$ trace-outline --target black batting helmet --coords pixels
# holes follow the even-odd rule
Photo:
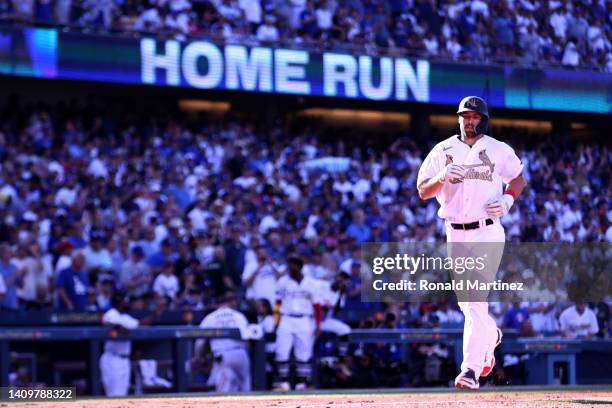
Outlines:
[[[458,109],[457,114],[460,114],[464,112],[474,112],[479,113],[482,117],[481,122],[476,126],[475,130],[477,134],[482,134],[486,133],[488,129],[488,125],[489,117],[488,108],[486,102],[481,98],[477,96],[467,96],[461,100]]]

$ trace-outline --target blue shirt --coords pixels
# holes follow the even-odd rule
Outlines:
[[[4,280],[7,292],[4,294],[4,298],[0,305],[5,308],[12,309],[18,309],[17,286],[22,282],[22,277],[13,282],[13,284],[9,286],[7,281],[17,272],[17,268],[14,264],[10,263],[6,264],[0,262],[0,272]]]
[[[525,321],[529,320],[529,314],[526,308],[513,308],[508,311],[504,317],[504,326],[510,328],[516,329],[520,330]]]
[[[353,238],[357,241],[357,244],[362,244],[363,242],[367,242],[370,238],[370,229],[366,224],[359,226],[355,224],[350,224],[346,232],[347,235]]]
[[[85,311],[87,300],[87,289],[89,285],[87,274],[83,271],[76,273],[70,268],[66,268],[60,272],[57,281],[57,288],[63,288],[74,307],[74,312],[81,312]],[[64,311],[68,311],[69,309],[60,296],[58,299],[58,309]]]

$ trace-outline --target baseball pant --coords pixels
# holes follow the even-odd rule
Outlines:
[[[131,368],[131,362],[129,358],[119,356],[105,351],[100,358],[100,366],[102,381],[107,396],[127,396],[129,387]]]
[[[488,312],[487,292],[479,292],[465,289],[457,292],[458,304],[465,317],[463,339],[463,360],[461,370],[472,369],[478,377],[482,371],[486,360],[490,360],[492,351],[497,340],[497,327],[495,322]],[[460,230],[454,229],[447,223],[446,229],[449,255],[454,259],[462,257],[483,257],[485,269],[474,272],[465,272],[459,275],[455,274],[453,278],[457,277],[464,280],[478,280],[482,282],[494,282],[503,252],[505,237],[504,230],[498,219],[493,224],[487,226],[481,223],[481,227],[473,230]]]
[[[337,337],[345,336],[351,333],[351,329],[349,325],[337,319],[329,317],[323,320],[320,327],[321,331],[329,332],[334,333]]]
[[[313,353],[315,325],[314,320],[311,316],[295,317],[282,315],[279,324],[276,334],[276,358],[279,374],[282,380],[287,380],[289,372],[289,359],[292,347],[296,362],[297,375],[304,381],[309,381],[311,374],[310,360]]]
[[[227,393],[234,392],[245,392],[251,390],[251,378],[250,359],[246,350],[242,348],[224,351],[214,357],[221,361],[215,362],[216,377],[215,386],[217,392]]]

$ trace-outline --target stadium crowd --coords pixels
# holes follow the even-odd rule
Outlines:
[[[373,311],[364,328],[390,323],[394,327],[427,327],[460,320],[461,316],[455,309],[432,304],[412,304],[402,307],[360,302],[360,245],[365,242],[444,242],[444,224],[436,218],[437,203],[421,201],[415,191],[416,174],[426,146],[436,140],[419,141],[404,135],[386,143],[345,136],[335,130],[333,139],[327,141],[325,130],[309,124],[301,126],[282,124],[269,127],[257,122],[234,120],[193,122],[179,114],[160,119],[91,114],[91,109],[65,105],[20,107],[12,102],[0,114],[0,292],[3,310],[46,309],[81,312],[108,310],[113,292],[120,289],[130,296],[133,309],[146,309],[165,301],[167,309],[201,310],[215,306],[217,298],[230,289],[255,308],[265,310],[274,303],[274,286],[290,255],[297,255],[305,261],[304,274],[331,281],[341,271],[349,278],[345,305],[347,309]],[[525,144],[530,138],[522,137],[512,142],[525,165],[524,172],[529,185],[511,212],[503,219],[509,242],[612,243],[612,234],[608,164],[612,154],[605,145],[564,143]],[[521,329],[525,335],[559,330],[557,316],[567,305],[554,296],[534,305],[498,303],[498,324]],[[538,273],[519,264],[517,271],[530,287],[542,286],[554,291],[560,277]],[[609,311],[602,303],[598,331],[603,335],[609,333]],[[258,299],[267,299],[267,308],[257,304]],[[529,319],[533,327],[521,327]]]
[[[286,1],[271,0],[0,0],[0,15],[3,19],[46,24],[57,24],[87,31],[123,33],[145,33],[180,38],[212,38],[218,41],[253,45],[260,44],[367,53],[371,55],[414,55],[473,63],[510,62],[529,66],[560,65],[571,68],[586,68],[612,73],[612,2],[603,0],[528,0],[495,2],[488,0],[465,1],[457,0],[295,0]]]

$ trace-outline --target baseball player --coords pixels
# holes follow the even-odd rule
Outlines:
[[[478,96],[468,96],[461,100],[457,113],[461,134],[453,136],[437,144],[426,157],[418,173],[417,186],[420,198],[426,200],[435,197],[440,205],[438,215],[445,220],[448,249],[459,248],[466,242],[474,246],[484,243],[498,243],[497,248],[503,248],[487,265],[492,271],[492,277],[496,273],[505,241],[505,233],[499,219],[507,214],[526,184],[522,174],[523,166],[512,148],[506,144],[486,135],[489,118],[486,102]],[[502,335],[488,311],[488,303],[484,301],[460,301],[459,305],[465,316],[463,343],[463,361],[460,374],[455,378],[455,387],[462,389],[479,389],[479,376],[487,376],[492,370],[495,363],[494,350],[500,344]]]
[[[131,350],[131,341],[127,340],[110,340],[105,342],[104,351],[100,359],[100,368],[103,385],[107,396],[127,396],[129,387],[131,370],[131,362],[130,358]],[[161,303],[158,303],[154,313],[140,320],[135,319],[127,313],[129,309],[129,299],[123,294],[119,293],[115,293],[111,301],[113,307],[105,313],[102,318],[102,323],[106,325],[111,325],[121,332],[142,326],[151,324],[162,312]]]
[[[210,346],[214,359],[211,377],[217,392],[225,393],[251,391],[251,374],[250,359],[247,349],[247,344],[243,341],[223,338],[210,340]],[[238,301],[234,293],[226,293],[224,299],[219,308],[205,317],[200,324],[200,328],[238,328],[243,339],[248,338],[249,325],[246,317],[238,310]],[[203,345],[199,339],[196,343],[196,351]]]
[[[321,281],[322,285],[320,298],[321,304],[326,310],[325,314],[320,327],[321,331],[328,332],[335,334],[339,341],[338,346],[340,355],[345,356],[348,350],[348,338],[351,332],[350,326],[344,322],[334,317],[339,311],[345,302],[346,294],[346,290],[350,281],[350,276],[345,272],[339,272],[336,276],[333,282]]]
[[[289,257],[287,266],[288,274],[283,276],[278,280],[276,289],[277,299],[275,310],[277,320],[276,337],[276,353],[275,357],[279,376],[279,382],[275,390],[282,391],[290,390],[289,377],[289,359],[292,348],[294,352],[298,380],[296,386],[296,390],[303,390],[307,388],[311,377],[311,361],[315,337],[319,334],[322,315],[322,309],[319,301],[320,281],[311,277],[303,275],[302,270],[304,263],[299,257]]]

